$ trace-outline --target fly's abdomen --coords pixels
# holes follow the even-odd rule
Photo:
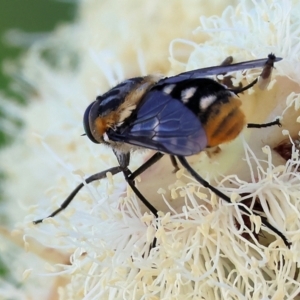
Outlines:
[[[231,97],[224,103],[217,103],[213,104],[207,112],[205,118],[202,119],[204,129],[207,135],[207,139],[208,147],[213,147],[230,141],[234,139],[239,135],[243,128],[245,124],[245,117],[244,113],[240,110],[241,102],[238,98]]]

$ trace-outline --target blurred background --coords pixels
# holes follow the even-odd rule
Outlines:
[[[22,81],[22,77],[16,68],[11,68],[11,61],[16,66],[18,61],[35,40],[46,38],[49,33],[62,24],[73,21],[76,16],[77,1],[67,0],[58,1],[52,0],[0,0],[0,100],[0,149],[14,142],[14,134],[10,130],[12,124],[14,128],[22,128],[22,122],[13,114],[14,110],[13,107],[20,109],[28,104],[28,91],[34,92],[34,87],[26,86],[26,82]],[[10,277],[7,265],[0,257],[0,277]],[[0,163],[0,201],[3,201],[2,190],[6,175]],[[1,224],[5,223],[5,216],[1,215]],[[21,92],[25,86],[26,93]]]
[[[5,130],[4,119],[8,122],[14,122],[17,126],[21,126],[20,121],[16,119],[12,116],[8,116],[5,108],[6,104],[4,99],[9,99],[9,101],[15,101],[20,104],[25,105],[27,100],[15,86],[16,81],[23,81],[18,75],[15,70],[13,71],[7,66],[8,62],[19,58],[34,41],[45,37],[60,24],[74,20],[76,14],[77,0],[56,0],[14,0],[10,1],[4,0],[0,0],[0,92],[0,148],[12,141],[13,137]]]

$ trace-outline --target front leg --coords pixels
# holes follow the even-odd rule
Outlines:
[[[164,155],[158,152],[155,154],[147,161],[141,166],[133,173],[130,171],[128,167],[130,159],[130,155],[131,154],[127,153],[126,154],[115,151],[114,152],[117,158],[121,168],[122,168],[124,177],[128,184],[136,195],[142,202],[152,213],[157,219],[158,215],[158,212],[156,208],[147,200],[137,188],[135,185],[134,179],[143,172],[160,159],[160,158]],[[156,247],[157,240],[155,236],[151,245],[149,251],[154,248]]]
[[[137,188],[135,185],[134,180],[136,177],[142,173],[157,161],[164,155],[158,152],[155,154],[147,161],[134,172],[133,173],[129,170],[128,166],[130,161],[130,153],[125,153],[114,150],[114,152],[122,169],[124,176],[125,179],[133,191],[147,208],[153,213],[155,217],[158,217],[158,212],[156,208],[145,198]]]

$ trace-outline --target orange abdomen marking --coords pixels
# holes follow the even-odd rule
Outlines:
[[[203,126],[207,136],[208,147],[213,147],[230,141],[234,139],[239,135],[243,128],[245,124],[245,117],[244,113],[240,110],[241,102],[239,99],[231,97],[228,102],[212,105],[207,122]]]
[[[107,121],[103,118],[97,117],[94,122],[94,129],[97,135],[101,137],[103,136],[104,132],[106,132],[108,126],[107,125]]]

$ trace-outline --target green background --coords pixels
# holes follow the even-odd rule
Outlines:
[[[77,5],[78,1],[32,0],[0,0],[0,148],[8,144],[13,141],[13,136],[10,136],[1,125],[1,121],[13,122],[15,126],[22,126],[22,122],[16,117],[5,115],[5,105],[7,105],[7,101],[14,101],[26,107],[27,100],[25,96],[17,93],[11,88],[11,84],[15,79],[8,74],[4,74],[3,69],[3,62],[6,60],[17,60],[27,49],[28,45],[17,46],[7,44],[5,36],[8,30],[17,30],[26,33],[48,33],[54,30],[60,23],[71,22],[76,18]],[[8,262],[4,263],[6,259],[0,256],[0,277],[6,277],[12,283],[19,285],[15,279],[11,277],[9,270]],[[1,187],[5,181],[5,171],[1,170],[1,161],[0,163],[0,201],[2,197]],[[1,223],[5,223],[5,217],[1,215]]]
[[[9,87],[14,79],[9,76],[9,74],[4,74],[3,67],[3,63],[5,59],[13,60],[18,58],[25,51],[27,46],[8,45],[5,37],[8,30],[16,30],[26,33],[30,33],[41,34],[53,31],[55,27],[64,22],[69,22],[73,21],[76,15],[76,10],[78,1],[41,0],[0,0],[0,94],[0,118],[6,118],[3,107],[5,105],[4,98],[8,98],[11,101],[16,101],[22,104],[26,104],[26,99]],[[13,137],[9,136],[1,127],[1,121],[0,124],[0,147],[12,141]],[[10,122],[14,122],[17,126],[21,126],[20,120],[10,118]]]

